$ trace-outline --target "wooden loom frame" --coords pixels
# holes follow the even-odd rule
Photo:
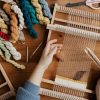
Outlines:
[[[7,92],[1,95],[0,96],[0,100],[4,100],[9,98],[10,97],[15,96],[15,93],[14,88],[11,83],[8,77],[1,64],[0,65],[0,69],[1,73],[3,76],[6,82],[2,83],[0,86],[0,88],[2,88],[6,86],[8,86],[10,90],[10,91]]]
[[[66,20],[64,20],[59,18],[55,18],[56,12],[61,12],[62,13],[66,13],[66,9],[65,12],[64,11],[63,9],[62,12],[59,8],[59,5],[55,4],[53,15],[51,22],[52,25],[54,22],[54,21],[58,21],[66,23],[66,22],[71,23],[73,22]],[[82,26],[95,28],[95,29],[100,30],[100,27],[98,26],[93,25],[89,25],[78,23],[74,22],[74,24],[80,25],[81,24]],[[59,84],[58,84],[51,80],[45,79],[43,79],[42,82],[55,85],[61,85]],[[92,18],[96,18],[94,16],[98,17],[97,18],[97,20],[100,20],[99,15],[100,14],[92,15],[91,11],[90,13],[90,17]],[[49,29],[48,37],[47,41],[49,41],[51,37],[52,29]],[[95,93],[91,90],[88,89],[84,90],[78,90],[81,91],[89,93],[93,93],[93,94]],[[50,94],[52,92],[47,89],[46,90],[42,88],[41,87],[41,91],[45,91],[46,92],[47,90]],[[80,11],[82,10],[77,10],[81,13]],[[51,96],[49,94],[46,95]],[[87,17],[87,16],[88,15],[84,16]],[[56,95],[55,98],[57,98]],[[60,98],[60,99],[64,99],[62,98]],[[73,9],[72,7],[71,9]],[[58,92],[57,94],[59,94]],[[61,93],[60,95],[62,95]],[[65,8],[66,8],[66,7],[65,6]],[[77,14],[76,13],[76,15],[77,15]],[[97,40],[98,40],[98,39],[97,38]],[[71,88],[71,87],[70,86],[70,88]],[[41,94],[41,93],[40,92],[40,94]],[[44,93],[44,94],[45,94],[46,93]],[[65,95],[65,94],[64,93],[64,95]],[[66,100],[66,99],[65,98],[65,100]],[[82,100],[83,100],[83,99],[82,98]],[[58,99],[59,99],[59,98],[58,98]]]

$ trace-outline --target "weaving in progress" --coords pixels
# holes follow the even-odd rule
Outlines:
[[[56,98],[64,100],[89,100],[93,98],[95,94],[95,90],[94,92],[89,85],[89,84],[93,84],[91,82],[89,83],[90,72],[92,61],[87,55],[84,50],[87,47],[94,51],[96,43],[96,42],[100,40],[100,36],[99,32],[100,26],[99,28],[100,22],[100,14],[98,13],[94,13],[82,10],[61,6],[57,4],[55,4],[52,21],[51,20],[51,24],[48,24],[47,27],[49,30],[48,40],[50,40],[56,37],[58,40],[58,42],[63,43],[63,47],[61,53],[55,56],[60,59],[59,60],[57,69],[55,77],[55,80],[53,81],[47,79],[43,79],[43,82],[49,84],[53,84],[52,89],[48,89],[42,88],[41,87],[40,94]],[[60,17],[58,19],[57,15],[59,14]],[[61,17],[62,16],[66,15],[65,16],[67,17]]]

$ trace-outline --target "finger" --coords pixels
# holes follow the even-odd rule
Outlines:
[[[49,56],[51,56],[51,57],[55,55],[57,52],[57,47],[55,47],[49,52]]]
[[[57,39],[52,39],[54,40],[50,40],[47,44],[48,45],[50,45],[57,42]]]
[[[55,47],[58,47],[56,48],[60,49],[62,48],[62,44],[53,44],[50,46],[50,50],[51,49]]]
[[[44,54],[45,56],[49,53],[51,44],[58,42],[57,41],[57,39],[52,39],[54,40],[50,40],[47,44],[45,48],[45,52],[44,50],[45,53]]]

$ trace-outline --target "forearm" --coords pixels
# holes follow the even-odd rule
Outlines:
[[[36,67],[36,68],[32,73],[29,79],[30,82],[38,86],[40,86],[42,79],[43,75],[45,71],[41,65],[39,63]]]

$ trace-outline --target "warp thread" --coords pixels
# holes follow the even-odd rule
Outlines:
[[[4,52],[5,56],[6,59],[10,59],[11,58],[11,54],[10,53],[0,39],[0,49]]]
[[[6,47],[12,55],[15,60],[20,60],[21,58],[21,54],[16,50],[12,44],[13,43],[11,43],[7,41],[2,40],[2,42]]]
[[[11,24],[10,23],[10,21],[7,15],[4,11],[4,9],[3,11],[0,7],[0,15],[4,20],[7,25]]]
[[[40,24],[44,24],[45,25],[50,23],[50,20],[46,17],[44,17],[42,12],[42,8],[38,1],[39,0],[31,0],[32,5],[36,8],[36,10],[37,14],[36,14],[38,19],[39,19]]]
[[[28,0],[20,0],[19,2],[21,10],[22,10],[25,21],[26,26],[28,30],[28,31],[32,37],[37,38],[38,34],[34,29],[33,26],[33,24],[38,24],[38,19],[36,18],[36,14],[35,10],[30,4]]]
[[[11,28],[10,26],[11,32],[12,42],[14,43],[18,41],[19,36],[18,23],[17,17],[15,13],[13,13],[11,9],[11,5],[6,3],[3,5],[3,8],[8,15],[9,15],[11,19],[10,24],[11,22]]]
[[[21,69],[25,69],[25,66],[17,63],[17,62],[14,61],[10,59],[5,58],[5,56],[4,56],[2,51],[0,49],[0,54],[3,59],[8,62],[15,66],[17,68]]]
[[[0,31],[0,37],[7,41],[9,40],[9,36],[6,34]]]
[[[45,16],[47,16],[50,20],[52,17],[52,15],[49,7],[47,2],[44,0],[39,0],[39,2],[41,5]]]
[[[1,31],[7,34],[8,32],[8,27],[5,23],[3,19],[0,17],[0,27]]]

